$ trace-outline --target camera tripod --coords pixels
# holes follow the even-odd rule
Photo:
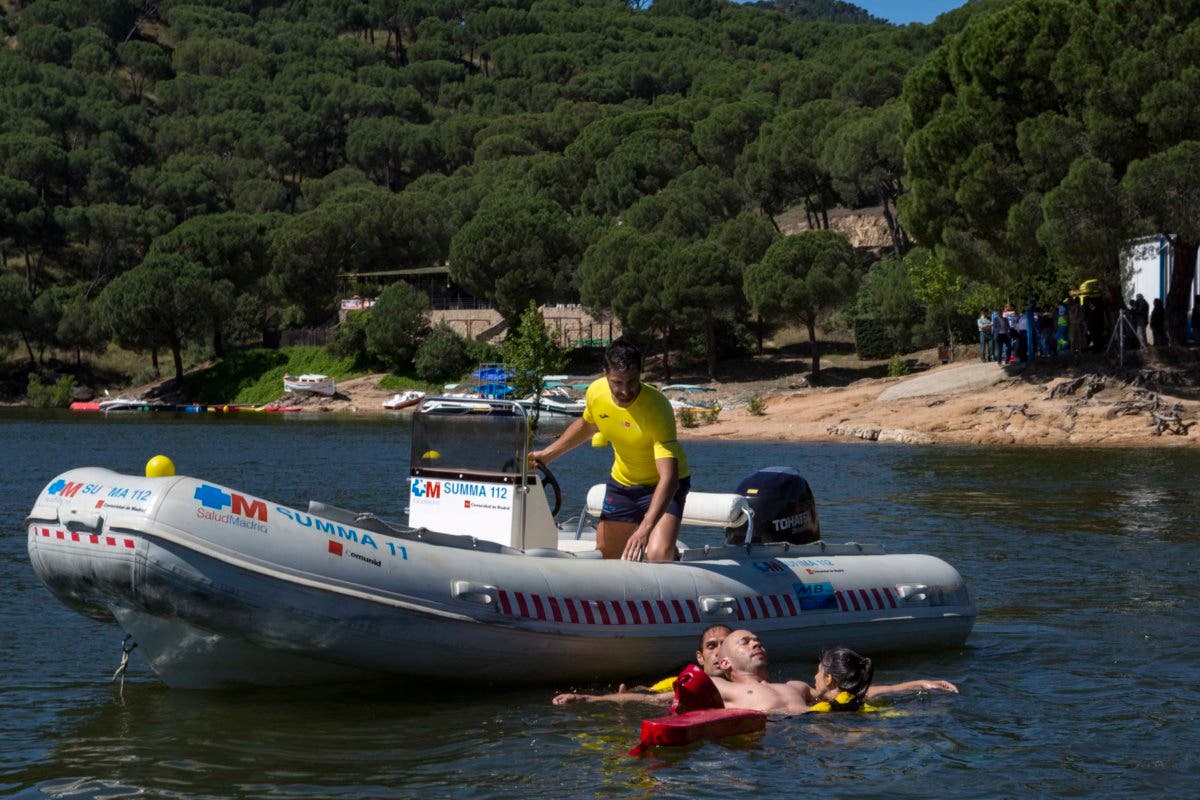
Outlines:
[[[1140,339],[1132,323],[1128,318],[1126,310],[1122,309],[1118,311],[1118,317],[1109,341],[1106,351],[1106,356],[1113,349],[1114,345],[1118,347],[1119,359],[1119,366],[1124,369],[1124,358],[1126,349],[1125,336],[1126,328],[1134,341],[1139,342],[1139,347],[1144,347],[1145,343]]]

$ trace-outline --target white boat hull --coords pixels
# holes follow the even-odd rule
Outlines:
[[[398,410],[412,407],[418,404],[427,395],[423,392],[413,390],[402,393],[398,393],[382,403],[382,407],[388,410]]]
[[[283,381],[285,393],[308,394],[315,394],[328,397],[334,396],[336,392],[336,385],[334,379],[326,376],[316,375],[303,375],[298,377],[284,376]]]
[[[687,658],[701,629],[716,623],[749,627],[762,635],[777,659],[811,659],[823,645],[843,644],[870,652],[956,647],[966,640],[977,614],[958,573],[942,560],[926,555],[887,555],[870,546],[771,545],[686,552],[681,563],[649,564],[599,560],[558,550],[519,551],[467,537],[390,526],[326,506],[303,512],[189,477],[140,478],[87,467],[62,474],[43,490],[27,522],[28,548],[35,571],[60,600],[89,614],[111,615],[133,637],[157,674],[171,686],[202,688],[239,684],[292,684],[384,674],[431,679],[537,684],[626,679],[671,669]]]
[[[538,413],[543,416],[547,416],[567,418],[577,418],[582,417],[586,405],[582,402],[566,402],[543,397],[537,405],[531,397],[516,401],[526,410],[527,414],[532,415],[536,404],[539,408]]]

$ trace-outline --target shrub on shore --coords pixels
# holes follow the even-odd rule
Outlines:
[[[70,376],[63,376],[51,383],[43,383],[38,374],[34,373],[29,375],[27,394],[33,406],[39,408],[66,408],[71,404],[74,379]]]
[[[185,376],[182,393],[190,402],[260,404],[276,400],[284,393],[282,379],[285,374],[296,375],[310,373],[325,374],[340,380],[360,372],[353,357],[337,358],[320,346],[298,346],[277,350],[251,349],[232,353],[207,369]]]
[[[459,377],[471,366],[470,359],[465,342],[447,323],[443,322],[433,328],[424,339],[417,350],[414,362],[414,369],[420,378],[433,382],[443,381]]]

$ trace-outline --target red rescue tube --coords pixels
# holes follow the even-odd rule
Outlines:
[[[694,710],[723,708],[724,704],[718,689],[709,676],[695,664],[689,664],[681,671],[674,684],[675,700],[671,707],[672,713],[679,714]]]
[[[70,410],[75,411],[94,411],[98,412],[100,409],[100,405],[98,401],[75,401],[70,404]]]
[[[702,739],[714,739],[760,732],[765,729],[766,715],[758,711],[743,709],[718,708],[692,711],[642,721],[639,744],[630,751],[630,755],[640,755],[649,748],[659,746],[683,746]]]

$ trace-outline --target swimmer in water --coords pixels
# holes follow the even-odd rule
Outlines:
[[[627,689],[625,684],[621,684],[616,693],[601,695],[578,694],[570,693],[557,695],[551,700],[555,704],[562,704],[578,702],[646,702],[667,705],[673,700],[673,694],[669,689],[665,691],[643,691]],[[706,629],[701,635],[695,657],[697,664],[709,675],[721,675],[716,664],[718,652],[725,638],[732,630],[726,625],[715,625]]]
[[[766,651],[755,635],[747,631],[733,632],[725,625],[715,625],[705,630],[701,636],[695,661],[720,689],[726,707],[761,709],[750,703],[749,697],[754,694],[754,701],[759,702],[770,690],[776,698],[774,710],[789,713],[805,713],[826,699],[825,695],[835,688],[829,700],[831,708],[842,692],[857,688],[862,679],[851,674],[854,664],[862,671],[870,662],[847,648],[834,648],[823,652],[813,687],[801,681],[773,684],[766,679]],[[762,652],[763,677],[755,686],[747,685],[744,672],[738,671],[738,682],[742,689],[733,688],[733,663],[721,664],[725,643],[733,633],[750,636]],[[584,694],[560,694],[553,698],[553,704],[583,702],[642,702],[668,705],[674,697],[670,691],[656,693],[627,689],[623,683],[616,693],[596,695]],[[957,693],[957,688],[946,680],[924,679],[886,685],[872,685],[873,669],[866,681],[865,698],[912,691],[944,691]],[[799,707],[801,711],[788,711]]]
[[[833,648],[822,652],[813,686],[801,681],[774,683],[769,680],[767,652],[757,635],[747,630],[736,630],[726,637],[719,650],[717,664],[722,674],[712,678],[727,708],[740,708],[772,713],[798,714],[841,707],[850,710],[860,708],[865,699],[898,692],[938,690],[957,693],[957,687],[948,681],[923,679],[888,685],[872,685],[873,669],[871,661],[844,647]],[[829,708],[818,705],[829,703]]]

